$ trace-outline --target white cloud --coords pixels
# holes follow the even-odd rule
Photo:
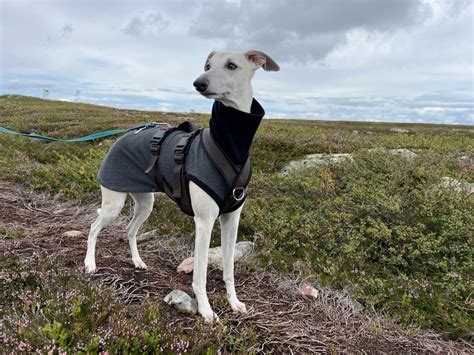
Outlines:
[[[438,122],[472,123],[473,105],[473,34],[471,30],[474,7],[471,1],[441,0],[385,0],[290,2],[281,0],[253,2],[205,3],[194,1],[89,1],[67,2],[56,0],[38,2],[3,0],[1,15],[1,92],[42,96],[42,89],[49,88],[49,98],[77,99],[76,90],[80,91],[79,99],[136,108],[165,108],[170,103],[169,110],[209,110],[209,103],[193,91],[192,82],[201,73],[203,61],[212,49],[247,49],[252,46],[265,50],[279,62],[282,69],[279,73],[257,72],[254,81],[255,96],[263,102],[268,113],[281,117],[332,118],[336,119],[419,120]],[[428,111],[436,106],[442,111]]]
[[[158,12],[150,12],[140,15],[134,16],[127,24],[124,30],[125,33],[136,36],[147,35],[159,35],[161,31],[169,25],[169,21],[164,18],[163,15]]]
[[[278,0],[257,2],[248,0],[238,4],[207,1],[202,3],[199,14],[190,27],[190,34],[201,37],[223,40],[229,48],[248,46],[266,49],[281,58],[290,59],[301,62],[322,59],[336,47],[344,44],[347,32],[356,29],[365,29],[369,31],[389,32],[404,27],[409,27],[419,23],[429,9],[428,5],[419,0],[372,0],[352,1],[314,0],[284,1]]]

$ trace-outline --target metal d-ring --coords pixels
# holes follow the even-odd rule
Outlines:
[[[241,201],[245,196],[245,189],[243,188],[234,188],[232,192],[233,196],[236,201]],[[241,190],[240,198],[236,196],[236,191],[237,189]]]

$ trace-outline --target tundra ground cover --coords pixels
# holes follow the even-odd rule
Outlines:
[[[321,285],[344,289],[369,309],[382,310],[403,324],[414,324],[422,328],[432,329],[447,336],[468,338],[473,327],[472,302],[473,196],[450,188],[439,188],[442,178],[448,176],[461,181],[474,182],[473,160],[474,134],[472,127],[431,125],[265,120],[259,130],[251,153],[255,169],[249,198],[243,213],[239,239],[252,239],[258,244],[258,257],[254,262],[254,268],[272,268],[304,277],[312,277]],[[28,188],[49,191],[60,200],[79,200],[87,204],[99,201],[98,186],[95,177],[101,161],[114,139],[82,144],[43,143],[1,135],[0,140],[1,178],[22,183]],[[14,130],[71,138],[106,129],[127,127],[159,119],[172,124],[188,118],[205,127],[208,115],[170,114],[123,110],[73,103],[67,103],[14,96],[1,96],[0,101],[0,124]],[[177,234],[190,235],[193,231],[193,220],[181,214],[169,200],[160,198],[152,216],[144,229],[159,228],[165,235],[171,229]],[[284,165],[307,154],[322,153],[352,153],[354,159],[342,164],[324,165],[295,172],[287,176],[278,173]],[[413,160],[387,154],[387,149],[407,148],[417,153]],[[389,130],[394,126],[408,129],[409,133],[394,133]],[[219,244],[217,229],[212,244]],[[16,231],[10,231],[4,235],[14,235]]]

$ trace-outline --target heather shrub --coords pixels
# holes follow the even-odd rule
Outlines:
[[[288,176],[275,175],[259,180],[260,186],[245,210],[242,226],[246,233],[256,233],[262,252],[262,261],[288,271],[303,263],[313,275],[317,275],[321,283],[347,289],[366,305],[388,310],[392,315],[407,323],[418,322],[424,326],[465,337],[472,327],[470,296],[473,290],[468,280],[472,274],[472,227],[474,220],[472,209],[472,196],[447,188],[438,187],[441,178],[450,172],[451,161],[440,155],[422,155],[413,160],[408,160],[381,152],[361,152],[354,157],[354,161],[336,165],[326,165],[295,172]],[[465,170],[456,173],[468,179],[472,172]]]
[[[96,353],[102,352],[119,353],[187,353],[193,348],[213,349],[219,341],[224,341],[225,334],[211,334],[214,330],[203,327],[199,333],[208,335],[202,339],[197,333],[186,334],[178,327],[170,328],[161,315],[160,307],[156,301],[146,299],[141,305],[125,305],[116,300],[109,289],[93,282],[83,274],[70,269],[59,267],[56,261],[36,255],[33,259],[41,258],[42,262],[32,270],[31,260],[22,260],[6,249],[1,256],[0,291],[2,306],[0,310],[0,337],[3,351],[7,352]]]

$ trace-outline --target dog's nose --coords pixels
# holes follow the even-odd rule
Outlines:
[[[207,79],[203,78],[198,78],[193,84],[197,91],[202,93],[202,92],[206,91],[209,86],[209,82]]]

